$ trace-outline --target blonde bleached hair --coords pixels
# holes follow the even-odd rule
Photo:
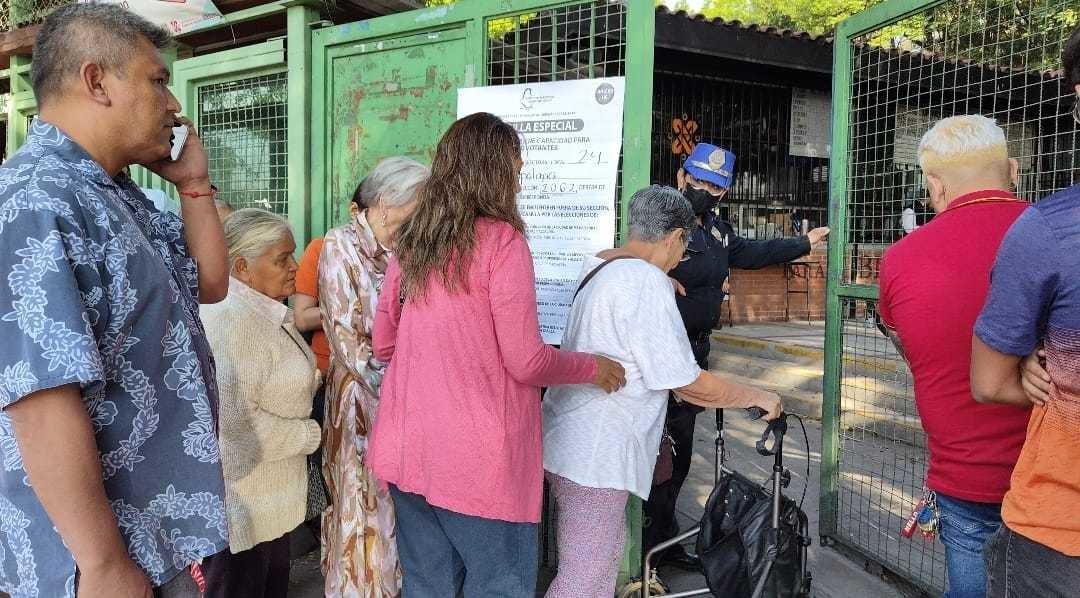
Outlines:
[[[947,175],[958,172],[982,171],[990,168],[1008,167],[1008,148],[1005,133],[993,119],[980,115],[964,115],[941,119],[923,135],[918,147],[918,163],[925,174]]]

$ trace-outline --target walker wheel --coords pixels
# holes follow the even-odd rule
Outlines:
[[[641,594],[642,584],[641,579],[633,579],[619,590],[616,598],[639,598]],[[649,590],[650,596],[662,596],[668,594],[668,589],[654,574],[650,582]]]

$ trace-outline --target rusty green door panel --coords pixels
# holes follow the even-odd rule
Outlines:
[[[516,73],[534,68],[549,69],[542,81],[576,77],[580,66],[571,68],[562,56],[588,49],[588,63],[603,62],[605,66],[627,77],[626,89],[652,89],[653,3],[641,0],[612,3],[605,0],[470,0],[315,30],[311,40],[311,196],[310,231],[314,237],[340,221],[353,187],[379,158],[398,153],[420,157],[430,154],[436,140],[456,114],[456,88],[516,81]],[[622,214],[631,193],[648,183],[651,117],[651,94],[628,94],[626,99],[621,193],[617,200]],[[578,41],[544,44],[544,38],[561,33],[582,36]],[[508,80],[489,81],[489,70],[510,68],[515,75]],[[612,20],[610,6],[620,6],[621,15]],[[394,83],[388,88],[378,89],[379,81]],[[605,29],[617,21],[620,32]]]
[[[425,23],[419,28],[402,14],[369,21],[352,23],[313,32],[312,102],[312,199],[311,222],[313,235],[319,235],[347,219],[348,203],[357,185],[382,158],[397,155],[406,155],[429,165],[437,141],[456,116],[457,89],[476,84],[467,73],[474,72],[468,22],[436,24]]]
[[[452,4],[314,30],[311,41],[311,233],[315,237],[343,221],[355,186],[381,158],[401,154],[429,163],[438,139],[455,118],[458,87],[564,80],[580,77],[582,72],[598,72],[608,76],[626,76],[626,90],[652,90],[655,12],[652,0],[465,0]],[[620,233],[624,232],[626,207],[633,192],[648,184],[652,114],[652,93],[628,93],[625,99],[623,144],[618,197]],[[632,498],[627,509],[627,547],[619,571],[620,585],[641,572],[641,502]]]
[[[339,224],[347,217],[347,205],[357,184],[385,156],[404,155],[429,164],[438,139],[455,118],[457,89],[465,85],[466,44],[464,29],[458,28],[371,43],[352,44],[334,51],[327,76],[329,85],[328,94],[333,125],[326,129],[331,153],[328,162],[330,227]]]

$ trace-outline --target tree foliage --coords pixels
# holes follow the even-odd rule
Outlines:
[[[951,0],[927,13],[923,21],[922,46],[937,53],[959,53],[964,58],[983,63],[1029,70],[1053,69],[1059,67],[1062,45],[1069,34],[1080,22],[1080,5],[1060,0]]]
[[[518,27],[523,26],[531,20],[536,17],[536,13],[528,13],[515,16],[494,19],[488,22],[488,34],[491,39],[501,39]],[[460,0],[425,0],[425,7],[447,6],[455,4]]]
[[[706,0],[701,12],[708,18],[719,17],[724,19],[777,27],[803,30],[813,34],[824,34],[831,33],[839,22],[852,15],[877,3],[882,0]]]
[[[925,50],[984,63],[1028,69],[1054,69],[1060,58],[1061,44],[1080,22],[1080,5],[1070,0],[950,0],[932,9],[918,13],[900,22],[884,27],[868,36],[866,41],[877,46],[899,47],[909,50]],[[807,31],[812,34],[832,34],[839,22],[883,0],[705,0],[700,13],[707,17]],[[685,0],[657,0],[673,9],[686,8]]]

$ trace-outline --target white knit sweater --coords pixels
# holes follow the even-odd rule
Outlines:
[[[318,386],[319,376],[313,354],[293,323],[291,309],[231,278],[228,297],[220,303],[201,306],[201,315],[216,362],[220,395],[219,420],[220,451],[226,486],[226,508],[228,516],[231,552],[235,553],[280,537],[298,526],[305,517],[308,479],[306,456],[319,448],[321,434],[318,424],[310,418],[313,396]]]

